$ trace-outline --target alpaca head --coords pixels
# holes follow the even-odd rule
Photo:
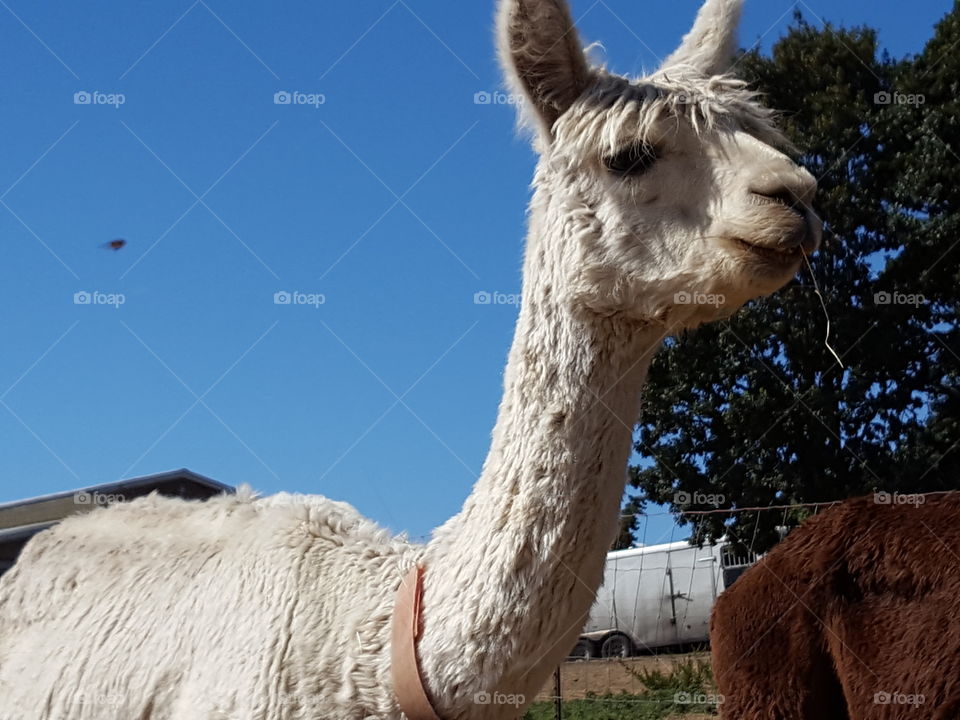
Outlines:
[[[774,125],[774,116],[743,83],[730,75],[742,0],[706,0],[691,32],[656,72],[638,80],[616,76],[587,62],[565,0],[501,0],[498,19],[499,50],[509,83],[521,99],[521,120],[532,128],[539,155],[527,271],[549,277],[543,284],[575,306],[606,315],[622,314],[675,327],[689,327],[730,313],[748,300],[777,290],[799,270],[805,255],[818,248],[823,226],[811,208],[817,181],[783,152],[789,144]]]

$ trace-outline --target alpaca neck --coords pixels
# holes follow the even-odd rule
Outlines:
[[[615,536],[640,393],[651,358],[662,339],[662,330],[625,319],[578,316],[553,295],[545,272],[533,272],[528,252],[523,304],[505,375],[505,390],[485,467],[462,511],[438,530],[425,552],[424,629],[418,647],[425,684],[443,718],[510,717],[515,708],[471,707],[476,693],[524,694],[529,701],[576,640],[600,584],[605,556]]]

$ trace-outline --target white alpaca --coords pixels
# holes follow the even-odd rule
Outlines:
[[[653,76],[633,81],[588,66],[564,0],[501,0],[498,23],[500,54],[513,90],[525,96],[525,112],[540,151],[524,266],[523,299],[489,456],[466,506],[421,547],[390,536],[350,507],[318,497],[282,495],[256,501],[248,492],[200,503],[152,497],[67,520],[29,542],[15,568],[0,580],[0,717],[20,720],[401,719],[390,664],[391,617],[399,581],[415,563],[425,567],[419,661],[424,686],[437,715],[445,720],[517,718],[574,643],[600,583],[605,554],[615,533],[632,434],[648,364],[664,336],[731,313],[747,300],[775,290],[790,279],[820,240],[820,224],[810,209],[816,181],[775,148],[785,145],[770,116],[743,85],[723,74],[730,64],[741,0],[707,0],[685,42]]]

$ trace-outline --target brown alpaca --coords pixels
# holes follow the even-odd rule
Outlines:
[[[913,497],[916,504],[878,503],[874,496],[849,500],[810,519],[719,597],[713,613],[711,636],[714,669],[724,720],[952,720],[960,719],[960,494]]]

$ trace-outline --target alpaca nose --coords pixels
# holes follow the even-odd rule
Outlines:
[[[751,192],[760,200],[762,204],[770,204],[779,205],[790,211],[795,213],[801,216],[805,216],[806,208],[796,195],[789,188],[783,187],[782,188],[762,191],[755,190]]]
[[[791,165],[786,167],[779,164],[765,168],[754,177],[749,189],[754,196],[766,202],[771,202],[782,205],[789,209],[804,214],[812,201],[817,189],[817,181],[806,169]]]

